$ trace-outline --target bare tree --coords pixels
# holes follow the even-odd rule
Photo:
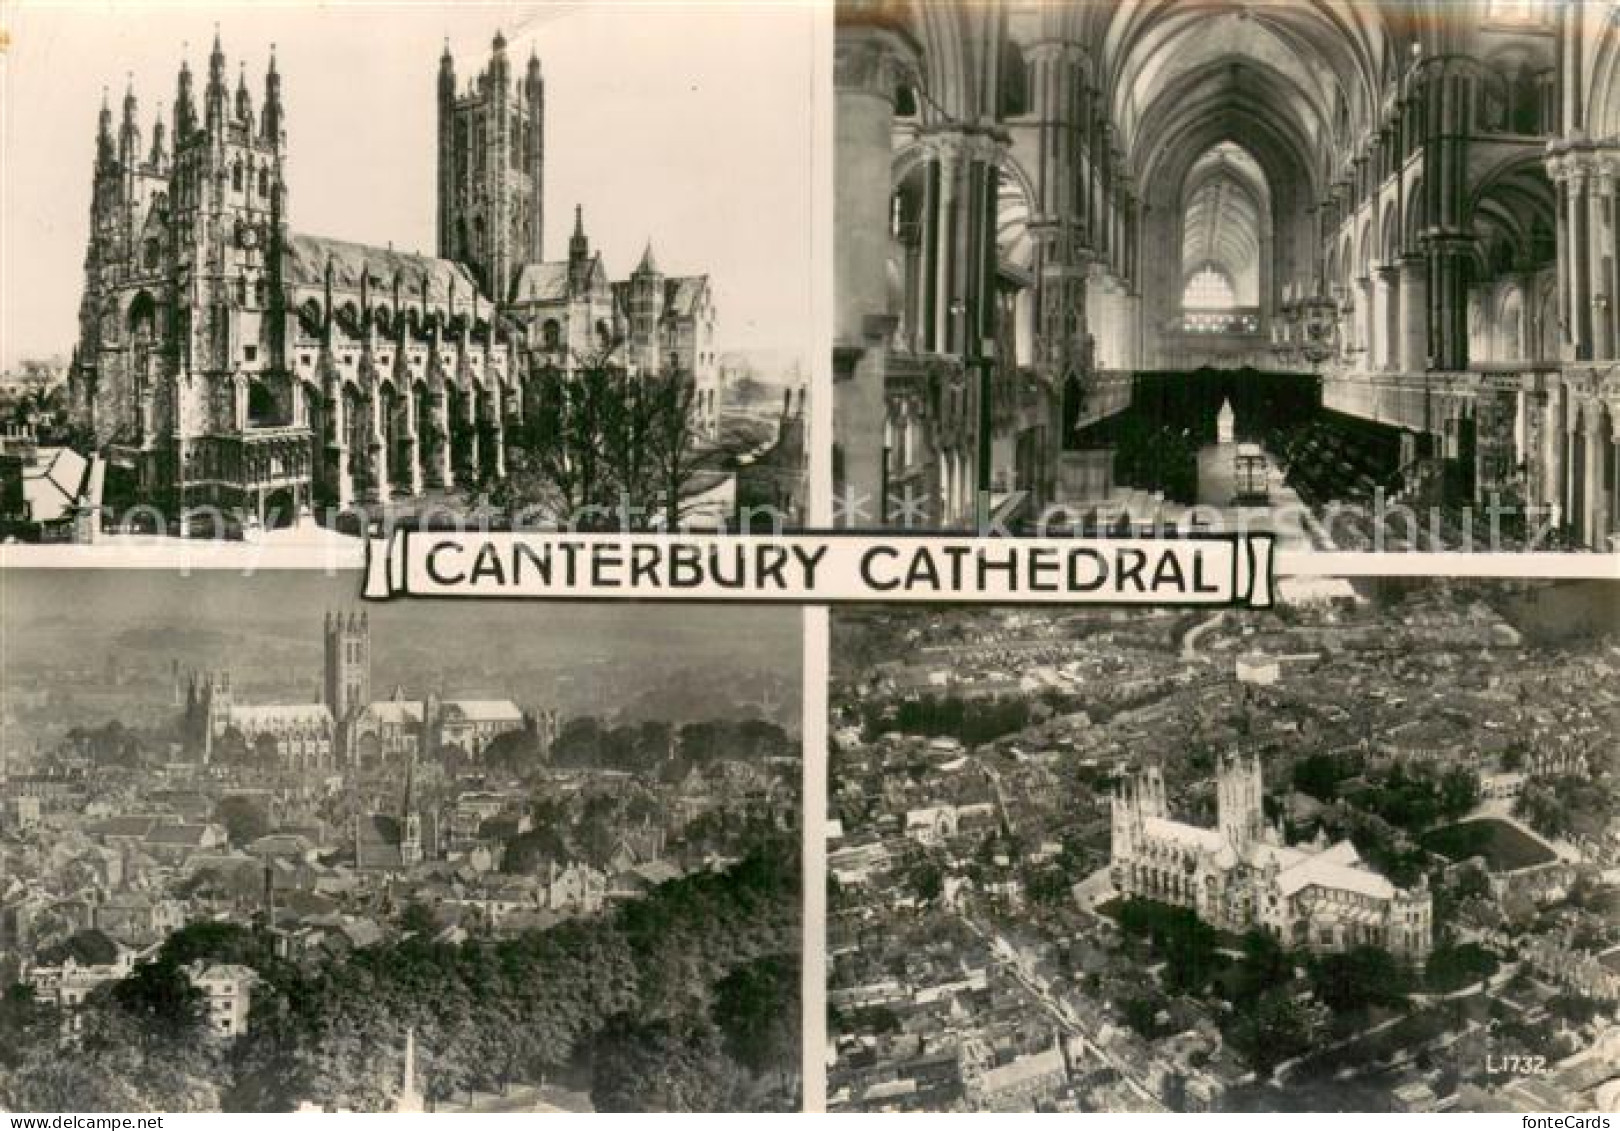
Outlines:
[[[507,477],[480,485],[491,501],[511,512],[535,509],[583,527],[605,526],[622,519],[633,524],[677,528],[695,509],[694,495],[704,477],[726,470],[737,453],[702,436],[695,410],[698,395],[694,380],[674,364],[653,373],[636,372],[619,360],[617,344],[589,354],[575,354],[570,370],[546,369],[532,376],[520,419],[506,425]]]

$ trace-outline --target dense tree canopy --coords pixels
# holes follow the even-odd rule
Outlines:
[[[406,1031],[416,1032],[421,1086],[431,1100],[571,1072],[588,1072],[599,1103],[629,1111],[652,1105],[725,1106],[749,1102],[763,1073],[779,1083],[796,1072],[799,885],[797,842],[784,838],[763,843],[731,869],[676,879],[609,913],[497,939],[477,937],[456,945],[434,943],[422,930],[332,959],[314,957],[295,964],[276,956],[268,934],[229,924],[195,923],[170,937],[153,962],[97,993],[84,1012],[86,1040],[58,1045],[59,1019],[16,994],[0,1002],[0,1035],[33,1037],[14,1070],[0,1054],[0,1104],[25,1110],[287,1110],[305,1101],[329,1108],[384,1111],[394,1103]],[[249,1033],[228,1051],[201,1026],[200,996],[183,973],[192,962],[242,964],[257,972]]]

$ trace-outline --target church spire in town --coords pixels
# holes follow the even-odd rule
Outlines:
[[[424,1112],[423,1097],[416,1080],[416,1060],[414,1026],[407,1028],[405,1052],[401,1086],[395,1108],[396,1113],[409,1114]]]

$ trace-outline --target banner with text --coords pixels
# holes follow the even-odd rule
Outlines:
[[[364,598],[507,598],[828,604],[878,602],[1187,605],[1270,607],[1273,599],[1273,540],[1264,534],[1190,536],[1174,539],[1110,538],[1088,539],[894,535],[820,532],[764,536],[734,535],[533,532],[511,533],[395,529],[386,540],[369,542]]]

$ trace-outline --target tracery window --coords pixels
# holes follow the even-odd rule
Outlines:
[[[1224,274],[1207,266],[1190,277],[1186,285],[1183,297],[1183,307],[1191,309],[1229,309],[1236,305],[1235,296],[1230,282]]]
[[[1548,0],[1488,0],[1486,16],[1487,22],[1492,24],[1520,26],[1545,24],[1549,21],[1551,6]]]

